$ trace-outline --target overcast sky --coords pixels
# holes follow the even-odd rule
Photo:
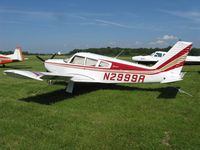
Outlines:
[[[165,47],[173,44],[179,39],[193,42],[194,47],[200,47],[200,0],[115,0],[0,0],[0,50],[13,50],[15,47],[20,45],[23,49],[35,52],[54,52],[59,51],[66,52],[75,48],[108,47],[125,47],[129,48],[144,47]]]

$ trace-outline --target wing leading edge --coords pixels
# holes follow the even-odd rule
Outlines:
[[[32,71],[18,70],[6,70],[3,72],[10,76],[20,78],[29,78],[42,81],[45,80],[58,80],[69,81],[73,76],[68,75],[64,76],[61,76],[61,75],[49,72],[36,72]]]

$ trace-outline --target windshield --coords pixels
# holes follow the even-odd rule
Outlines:
[[[85,57],[78,56],[74,56],[69,63],[75,64],[84,65],[84,63]]]

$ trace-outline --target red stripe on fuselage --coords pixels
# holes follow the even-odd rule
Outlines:
[[[5,56],[4,56],[0,56],[0,58],[9,58]]]
[[[0,64],[4,64],[11,63],[14,61],[10,59],[3,59],[5,60],[0,60]]]
[[[129,65],[116,62],[112,62],[111,61],[112,65],[110,69],[115,70],[132,70],[143,71],[147,71],[151,69],[145,68],[134,66]]]

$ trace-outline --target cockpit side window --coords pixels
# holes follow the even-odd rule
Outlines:
[[[155,53],[155,55],[153,56],[158,57],[162,57],[162,53]]]
[[[87,57],[85,64],[87,66],[96,66],[96,65],[98,61],[94,59],[88,58]]]
[[[158,57],[162,57],[162,53],[157,53]]]
[[[104,68],[110,68],[110,64],[106,62],[102,61],[99,63],[99,67]]]
[[[74,56],[74,59],[73,57],[71,61],[70,62],[70,63],[75,64],[84,65],[84,63],[85,57],[78,56]]]

